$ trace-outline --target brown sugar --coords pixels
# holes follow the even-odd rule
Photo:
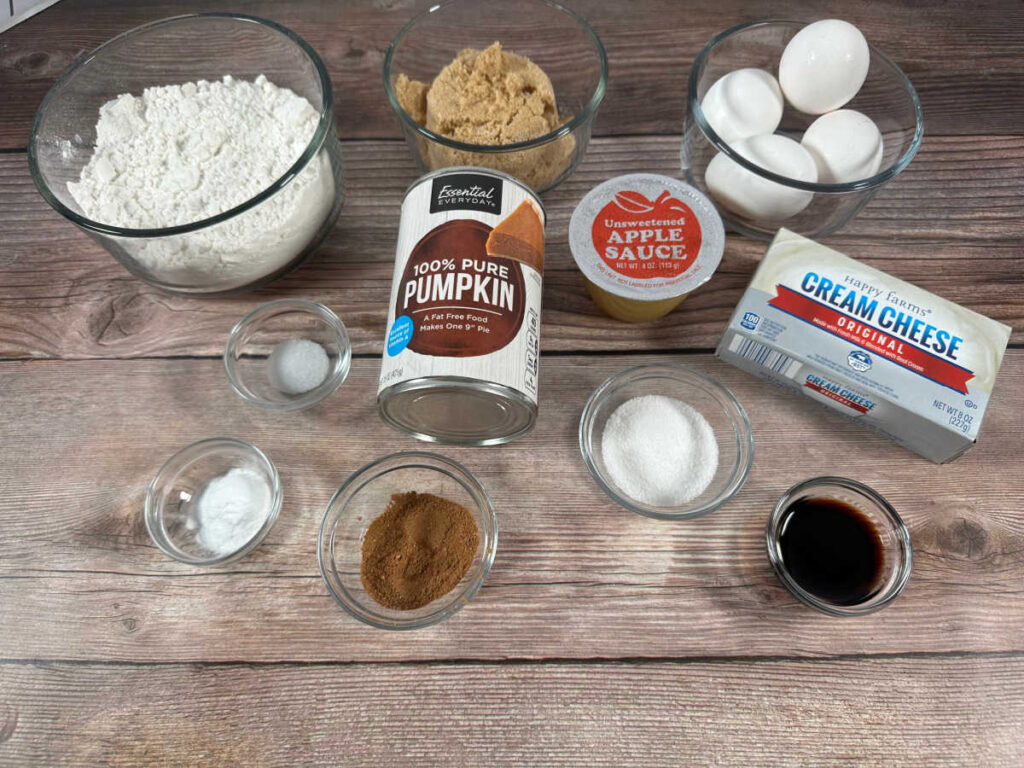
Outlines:
[[[430,86],[423,82],[412,80],[402,72],[397,78],[394,87],[396,98],[404,110],[418,123],[422,125],[426,125],[427,96]]]
[[[552,84],[546,73],[528,58],[503,50],[498,41],[484,50],[465,48],[440,72],[429,86],[400,73],[395,82],[395,93],[400,105],[417,122],[438,135],[467,144],[491,146],[513,144],[538,138],[554,131],[564,122],[559,116]],[[509,153],[482,153],[459,150],[424,141],[424,159],[432,169],[461,165],[475,165],[505,171],[538,189],[548,186],[569,168],[576,146],[574,136],[567,135],[537,147]]]
[[[466,49],[459,52],[455,59],[438,74],[426,94],[426,125],[428,129],[455,140],[471,144],[500,145],[515,143],[539,137],[555,129],[559,123],[553,87],[549,78],[539,67],[527,58],[502,50],[500,43],[496,42],[484,50]]]
[[[511,214],[496,225],[489,234],[486,244],[486,251],[489,256],[504,257],[523,262],[543,274],[544,240],[544,228],[539,214],[530,201],[524,200]]]
[[[375,519],[367,529],[362,546],[361,579],[364,588],[371,597],[386,608],[410,610],[424,606],[455,588],[471,566],[479,543],[479,531],[473,515],[462,505],[429,493],[406,492],[393,495],[385,512]]]

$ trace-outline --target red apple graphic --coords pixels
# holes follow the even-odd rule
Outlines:
[[[664,190],[653,201],[635,190],[620,190],[601,210],[592,223],[592,239],[596,250],[605,264],[619,274],[636,279],[673,278],[686,272],[693,264],[700,249],[701,233],[699,224],[690,207]]]
[[[624,212],[639,214],[648,213],[654,210],[654,205],[645,197],[639,193],[628,190],[624,190],[615,194],[614,201]]]

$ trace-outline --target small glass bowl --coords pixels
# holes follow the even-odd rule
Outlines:
[[[584,461],[592,476],[611,499],[626,509],[651,518],[666,520],[685,520],[709,513],[729,501],[745,483],[753,461],[753,437],[750,422],[741,404],[727,388],[705,374],[683,365],[673,364],[647,364],[626,369],[605,380],[593,393],[584,408],[579,427],[579,442]],[[718,444],[719,458],[717,470],[705,492],[685,504],[674,507],[651,506],[629,497],[616,487],[608,475],[601,452],[603,432],[609,417],[623,403],[636,396],[659,395],[675,398],[691,406],[703,415],[712,428]]]
[[[29,169],[36,187],[49,205],[99,243],[133,275],[164,291],[199,296],[241,292],[270,282],[296,267],[312,253],[333,226],[343,203],[343,164],[333,111],[332,85],[325,66],[313,48],[293,31],[265,19],[233,13],[199,13],[158,20],[123,33],[75,61],[47,93],[36,115],[28,144]],[[171,227],[134,230],[89,218],[68,190],[68,182],[76,182],[94,152],[98,112],[104,103],[126,93],[138,96],[148,87],[207,80],[219,81],[228,73],[237,80],[253,80],[260,76],[303,97],[320,113],[316,129],[304,151],[280,178],[251,198],[213,217]],[[291,217],[266,217],[264,204],[297,195]],[[302,188],[290,185],[300,177]]]
[[[498,534],[497,520],[494,508],[483,486],[465,467],[440,455],[426,452],[400,452],[383,457],[359,469],[341,486],[328,505],[318,536],[318,561],[321,574],[329,592],[345,611],[366,624],[385,630],[409,630],[422,628],[445,620],[462,608],[477,592],[487,577],[495,556]],[[415,610],[393,610],[380,605],[363,588],[360,575],[363,539],[370,524],[385,511],[393,494],[410,491],[432,493],[463,505],[472,513],[479,530],[480,542],[469,570],[452,591],[427,605]]]
[[[869,72],[860,91],[844,108],[860,111],[874,121],[883,135],[884,146],[880,170],[872,177],[843,184],[821,184],[795,181],[763,169],[744,158],[719,137],[706,121],[700,103],[710,86],[722,76],[736,69],[751,67],[763,69],[777,76],[779,60],[786,45],[806,23],[787,21],[761,21],[740,24],[717,35],[701,50],[690,70],[688,86],[688,103],[681,150],[681,162],[687,181],[715,200],[705,181],[707,166],[718,153],[722,153],[756,175],[786,187],[815,193],[812,200],[801,212],[787,218],[772,220],[750,218],[717,205],[724,221],[733,231],[769,241],[781,226],[811,238],[828,235],[844,226],[857,215],[873,196],[907,166],[918,151],[923,135],[923,116],[917,94],[908,78],[888,56],[870,46]],[[798,112],[787,101],[777,132],[799,141],[804,131],[818,116]]]
[[[349,375],[351,361],[351,344],[344,324],[333,312],[323,305],[303,299],[280,299],[261,305],[241,319],[230,332],[223,357],[227,377],[234,391],[247,401],[266,409],[281,412],[296,411],[312,407],[337,390]],[[270,381],[268,359],[276,344],[295,338],[309,339],[320,345],[327,353],[330,366],[325,380],[312,390],[293,396],[281,391]]]
[[[252,444],[234,438],[212,438],[196,442],[180,450],[167,460],[151,481],[146,492],[144,519],[150,537],[162,552],[172,558],[188,564],[203,566],[221,565],[241,558],[256,548],[275,524],[280,511],[283,495],[276,467],[268,457]],[[195,506],[207,483],[234,468],[248,468],[262,475],[271,489],[271,503],[261,528],[237,550],[225,553],[215,553],[206,548],[198,538],[195,514]]]
[[[893,601],[903,590],[910,576],[912,567],[912,553],[909,532],[897,512],[880,494],[862,483],[842,477],[824,476],[810,479],[794,485],[779,499],[770,517],[766,530],[766,541],[769,560],[779,579],[792,594],[807,605],[832,616],[859,616],[879,610]],[[842,605],[825,600],[802,588],[789,573],[782,555],[780,539],[787,520],[786,511],[793,503],[803,499],[825,497],[847,502],[870,520],[881,537],[884,557],[883,574],[878,588],[866,601],[853,605]]]
[[[386,95],[399,120],[408,145],[422,173],[454,166],[476,166],[507,172],[540,193],[550,190],[570,176],[583,157],[590,138],[593,122],[605,92],[608,73],[607,57],[602,43],[585,19],[551,0],[450,0],[435,4],[409,21],[396,35],[386,54],[383,73]],[[400,74],[428,84],[466,48],[484,49],[498,40],[504,49],[534,61],[551,79],[562,124],[556,130],[532,140],[506,145],[482,145],[468,144],[439,135],[418,122],[402,107],[395,92],[395,82]]]

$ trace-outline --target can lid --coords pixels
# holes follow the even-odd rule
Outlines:
[[[535,424],[538,410],[535,400],[513,388],[492,382],[457,376],[433,376],[399,382],[380,392],[377,399],[379,413],[386,423],[421,440],[448,444],[481,446],[505,443],[525,435]]]
[[[612,178],[591,190],[576,207],[569,225],[570,247],[577,265],[587,279],[606,291],[628,299],[654,301],[676,297],[690,292],[711,278],[722,258],[725,236],[722,220],[710,200],[695,188],[677,179],[657,174],[637,173]]]

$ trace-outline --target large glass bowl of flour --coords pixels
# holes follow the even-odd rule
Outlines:
[[[334,120],[331,81],[319,56],[300,36],[272,22],[239,14],[211,13],[180,16],[150,23],[120,35],[75,62],[50,90],[37,113],[28,145],[30,169],[37,188],[51,206],[102,245],[134,275],[163,290],[194,295],[240,292],[269,282],[298,265],[317,248],[337,218],[343,199],[343,163]]]

